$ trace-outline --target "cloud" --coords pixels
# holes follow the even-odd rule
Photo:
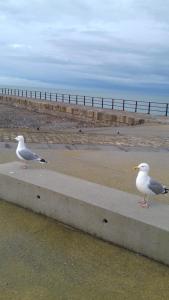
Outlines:
[[[103,2],[85,0],[65,0],[59,1],[49,0],[19,1],[8,0],[0,2],[0,23],[1,27],[0,44],[0,62],[1,66],[0,73],[0,84],[4,83],[3,77],[31,81],[55,84],[83,87],[92,85],[94,89],[102,87],[109,88],[116,86],[120,89],[136,89],[141,90],[154,88],[161,93],[162,88],[167,89],[167,83],[169,79],[169,22],[168,18],[169,8],[168,0],[159,5],[158,1],[121,0],[117,1],[107,0]]]

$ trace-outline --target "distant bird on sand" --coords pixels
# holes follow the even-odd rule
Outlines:
[[[29,150],[26,146],[24,142],[24,138],[21,134],[14,139],[18,141],[18,145],[16,150],[16,154],[19,159],[26,161],[36,161],[42,163],[47,163],[47,161],[39,156],[35,153],[33,153],[30,149]],[[25,168],[27,167],[25,164]]]
[[[144,198],[143,200],[139,202],[141,206],[141,207],[145,207],[147,208],[149,207],[148,200],[145,198],[151,195],[165,194],[168,193],[169,189],[167,188],[163,185],[149,176],[148,174],[150,169],[149,165],[146,163],[142,163],[137,166],[133,168],[139,170],[136,180],[136,186],[139,191],[144,194]]]

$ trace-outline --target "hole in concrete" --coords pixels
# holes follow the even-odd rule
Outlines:
[[[108,220],[104,218],[103,221],[103,223],[108,223]]]
[[[37,195],[37,198],[40,199],[40,195]]]

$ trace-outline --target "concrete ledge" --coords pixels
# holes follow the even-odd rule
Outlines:
[[[96,184],[83,180],[44,169],[29,169],[25,170],[21,169],[21,163],[17,162],[5,164],[0,164],[0,198],[45,215],[84,231],[110,242],[114,243],[169,265],[169,207],[168,205],[155,202],[150,209],[143,209],[138,206],[139,197],[110,188]]]

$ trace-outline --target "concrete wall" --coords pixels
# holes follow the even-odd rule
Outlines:
[[[95,124],[96,125],[105,126],[125,124],[126,125],[136,125],[145,123],[145,118],[140,118],[135,114],[125,112],[121,111],[113,110],[100,109],[78,105],[72,105],[59,102],[34,100],[12,96],[4,96],[0,95],[0,103],[6,104],[27,109],[30,111],[34,111],[42,113],[45,113],[58,116],[58,114],[65,117],[77,120],[79,120]]]
[[[110,188],[96,184],[83,180],[44,169],[29,169],[25,170],[21,169],[21,163],[16,162],[0,165],[0,198],[48,216],[110,242],[114,243],[169,265],[169,206],[155,201],[150,209],[143,209],[138,206],[139,197]]]

